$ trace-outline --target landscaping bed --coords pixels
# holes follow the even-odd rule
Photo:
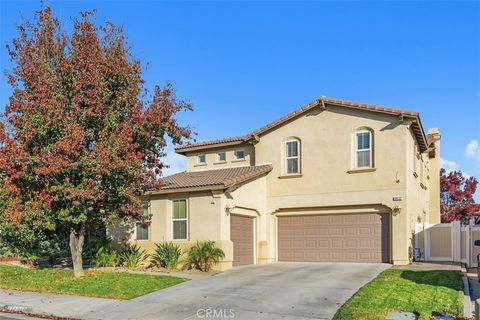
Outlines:
[[[45,292],[117,299],[130,299],[181,283],[188,279],[170,276],[140,274],[117,272],[86,271],[85,276],[81,278],[74,278],[73,271],[63,269],[41,268],[25,268],[7,265],[0,265],[0,288],[27,291]]]
[[[198,275],[201,276],[210,276],[218,274],[222,272],[217,270],[212,269],[206,272],[195,269],[171,269],[155,266],[140,266],[135,268],[117,267],[101,267],[89,268],[90,271],[94,271],[123,272],[153,274],[161,273],[170,274],[174,276],[177,274],[193,275],[194,276]]]
[[[462,274],[457,271],[413,270],[392,268],[382,272],[379,276],[363,287],[352,297],[347,301],[335,315],[334,320],[375,319],[384,319],[390,311],[406,311],[416,313],[421,320],[428,320],[434,315],[444,315],[461,316],[463,312],[463,289]]]

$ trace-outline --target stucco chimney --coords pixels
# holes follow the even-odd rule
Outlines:
[[[429,183],[429,217],[428,222],[432,224],[440,223],[440,154],[440,142],[441,136],[438,128],[430,128],[427,135],[429,161],[429,174],[430,178]]]

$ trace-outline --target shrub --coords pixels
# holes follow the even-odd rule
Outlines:
[[[182,253],[182,252],[179,246],[174,244],[170,242],[163,242],[165,243],[155,244],[156,248],[154,253],[152,256],[151,264],[157,266],[165,267],[169,269],[177,269],[178,261]]]
[[[82,254],[84,258],[89,258],[94,257],[100,248],[103,247],[110,246],[112,241],[112,239],[105,236],[105,234],[92,234],[87,237],[86,236],[85,243],[83,249]]]
[[[39,257],[32,251],[25,251],[20,254],[21,260],[20,258],[21,263],[26,265],[33,266],[37,265]]]
[[[94,256],[93,261],[92,261],[96,268],[97,267],[114,267],[119,265],[120,261],[120,257],[119,252],[112,248],[110,244],[105,245],[99,248]]]
[[[187,254],[188,254],[186,267],[189,269],[194,268],[206,272],[210,270],[213,265],[219,262],[224,258],[225,258],[225,254],[223,250],[215,246],[215,242],[211,241],[197,242],[197,243],[188,250]]]
[[[148,254],[146,254],[146,250],[141,250],[137,245],[133,245],[127,244],[123,250],[120,254],[120,258],[121,262],[122,265],[128,268],[133,268],[137,267],[148,258]]]

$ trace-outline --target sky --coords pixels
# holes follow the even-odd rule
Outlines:
[[[178,115],[181,123],[193,126],[198,141],[246,134],[295,109],[322,96],[358,101],[418,111],[425,129],[438,126],[442,135],[441,150],[442,165],[448,170],[459,169],[467,175],[480,177],[480,2],[454,1],[402,1],[272,2],[236,2],[92,1],[47,1],[67,31],[72,29],[72,19],[82,11],[97,9],[96,22],[112,21],[124,27],[134,55],[142,61],[147,88],[172,81],[178,97],[191,101],[195,110]],[[0,1],[0,112],[4,109],[11,91],[2,72],[12,67],[5,46],[17,35],[15,24],[24,20],[31,20],[40,6],[40,1]],[[166,161],[170,166],[166,175],[184,170],[184,157],[175,154],[169,145]],[[480,189],[475,198],[480,202]]]

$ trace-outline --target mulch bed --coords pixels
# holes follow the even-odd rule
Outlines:
[[[20,258],[16,257],[0,257],[0,262],[5,262],[20,261]]]
[[[164,268],[158,267],[138,267],[133,269],[129,269],[125,267],[101,267],[97,268],[89,268],[89,270],[107,271],[116,272],[133,272],[156,273],[160,273],[169,274],[173,276],[179,273],[183,274],[202,275],[215,275],[221,273],[221,271],[211,270],[207,272],[203,272],[199,270],[192,269],[188,270],[176,269],[172,270]]]

